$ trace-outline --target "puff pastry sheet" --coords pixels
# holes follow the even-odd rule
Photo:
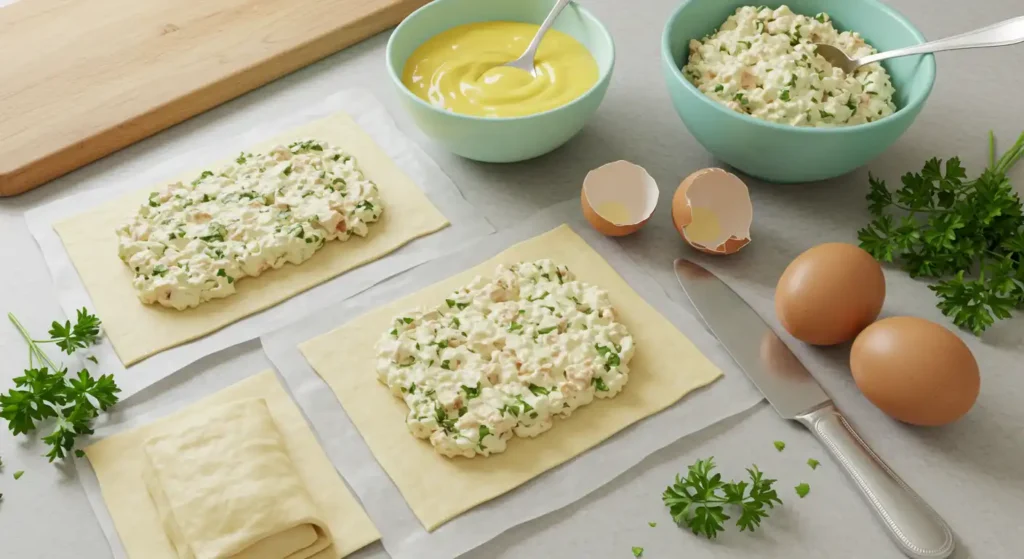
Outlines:
[[[340,558],[380,538],[378,532],[332,466],[300,412],[270,370],[231,386],[178,412],[147,425],[106,438],[84,449],[96,474],[104,500],[128,556],[133,559],[321,559]]]

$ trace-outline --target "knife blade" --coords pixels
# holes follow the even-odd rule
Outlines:
[[[830,399],[810,373],[779,337],[745,301],[728,286],[706,269],[690,261],[679,259],[675,261],[676,277],[700,316],[737,364],[783,418],[794,419],[800,414],[829,403]]]
[[[853,429],[810,373],[786,345],[751,307],[734,291],[711,272],[696,263],[678,258],[674,263],[677,280],[702,319],[734,360],[782,417],[800,422],[816,436],[846,473],[904,555],[914,559],[943,559],[952,554],[955,547],[952,532],[946,523],[874,453]]]

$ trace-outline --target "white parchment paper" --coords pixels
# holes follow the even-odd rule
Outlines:
[[[286,116],[266,121],[252,121],[248,132],[225,142],[206,142],[187,154],[137,173],[124,172],[110,185],[65,198],[26,212],[26,221],[42,252],[55,284],[60,305],[67,316],[73,317],[77,309],[84,307],[92,310],[92,302],[53,226],[56,222],[89,209],[133,189],[145,188],[209,161],[215,161],[310,121],[341,111],[348,113],[388,155],[426,194],[431,201],[451,223],[449,227],[414,241],[374,262],[356,268],[266,310],[247,317],[195,341],[169,349],[127,368],[122,365],[108,340],[93,348],[106,372],[113,373],[125,399],[201,357],[253,338],[323,307],[327,303],[339,301],[368,288],[384,279],[429,260],[494,231],[489,222],[464,199],[458,189],[437,165],[398,129],[384,107],[368,93],[361,90],[351,90],[335,94],[314,105],[287,101],[274,113]]]
[[[302,320],[261,337],[264,350],[281,374],[325,445],[325,450],[362,503],[381,533],[384,547],[394,559],[450,558],[462,554],[515,526],[565,506],[589,494],[655,452],[686,435],[750,408],[762,398],[702,324],[667,298],[665,291],[630,259],[617,244],[594,232],[583,219],[576,199],[546,209],[518,227],[492,235],[460,251],[408,271],[336,305],[324,309]],[[429,534],[420,524],[384,470],[376,462],[370,450],[327,385],[308,364],[297,348],[298,344],[333,329],[346,321],[478,264],[514,244],[550,230],[566,222],[592,246],[643,297],[695,343],[726,375],[707,387],[696,390],[675,405],[628,428],[597,447],[506,494],[465,513]]]

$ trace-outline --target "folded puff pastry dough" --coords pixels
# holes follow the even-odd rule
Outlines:
[[[181,559],[307,559],[315,557],[331,545],[331,534],[293,464],[265,400],[252,398],[212,407],[174,424],[173,429],[147,439],[143,448],[145,457],[143,479],[159,515],[165,533]]]

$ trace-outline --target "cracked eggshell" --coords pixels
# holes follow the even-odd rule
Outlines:
[[[696,171],[683,180],[673,196],[672,205],[672,217],[675,228],[687,243],[697,250],[710,254],[721,255],[734,254],[751,241],[750,230],[753,214],[748,188],[740,178],[720,168],[708,168]]]
[[[660,192],[656,182],[644,168],[627,161],[621,160],[606,164],[590,171],[585,177],[581,193],[581,204],[583,213],[588,222],[600,233],[610,236],[622,236],[630,234],[638,230],[648,221],[657,205]]]

